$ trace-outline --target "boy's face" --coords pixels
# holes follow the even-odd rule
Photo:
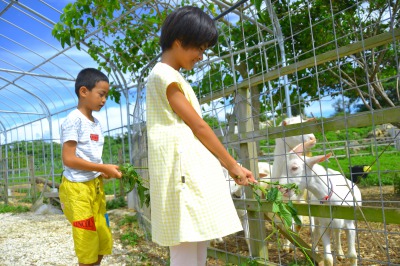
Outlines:
[[[109,83],[105,81],[101,81],[97,82],[94,88],[90,91],[85,87],[81,87],[80,92],[81,90],[81,95],[85,100],[86,104],[88,108],[94,111],[100,111],[103,106],[105,105],[107,98],[109,90]]]

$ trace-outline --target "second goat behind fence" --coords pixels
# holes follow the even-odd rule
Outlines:
[[[296,183],[301,191],[307,190],[313,194],[319,204],[336,205],[345,205],[354,206],[361,205],[361,193],[356,184],[352,182],[336,171],[326,169],[318,163],[323,162],[331,156],[331,154],[308,157],[303,155],[303,146],[307,147],[311,143],[307,143],[296,146],[290,153],[289,156],[287,176],[282,176],[280,183]],[[346,256],[349,260],[349,265],[357,266],[357,256],[355,244],[356,234],[355,221],[349,220],[330,218],[320,218],[314,217],[316,227],[314,231],[316,235],[312,238],[315,240],[322,236],[322,242],[324,249],[324,265],[329,266],[334,265],[331,246],[331,240],[330,233],[332,228],[334,234],[335,250],[339,259],[345,258],[341,245],[339,230],[344,229],[346,230],[348,249]],[[286,191],[287,196],[293,195],[293,191]],[[313,243],[314,248],[318,243]]]

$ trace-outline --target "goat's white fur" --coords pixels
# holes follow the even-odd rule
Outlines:
[[[314,134],[310,133],[312,134],[307,134],[275,139],[274,158],[271,176],[274,181],[279,180],[280,176],[287,175],[287,165],[288,159],[287,155],[291,149],[301,143],[304,143],[316,139]],[[305,123],[313,119],[304,119],[300,116],[295,116],[293,117],[284,119],[279,125],[284,126],[295,124]],[[305,197],[307,197],[307,193],[305,190],[303,194],[298,195],[294,195],[289,199],[296,203],[305,203]],[[287,251],[294,248],[290,241],[286,239],[283,243],[283,249]],[[302,228],[299,226],[295,226],[293,223],[292,231],[298,232]],[[309,149],[313,148],[310,144]],[[302,218],[300,215],[299,217],[301,220]],[[311,223],[313,222],[311,217]]]
[[[308,157],[297,154],[303,152],[301,144],[292,150],[289,156],[287,177],[282,177],[281,183],[296,183],[301,191],[308,190],[318,199],[317,203],[321,204],[338,205],[348,205],[352,206],[361,205],[361,192],[357,186],[338,172],[331,169],[329,171],[317,163],[327,160],[331,154]],[[315,224],[320,226],[318,230],[318,234],[314,234],[313,240],[318,239],[322,233],[322,241],[324,249],[324,265],[329,266],[333,265],[333,259],[331,247],[330,234],[332,228],[334,235],[335,249],[340,259],[344,257],[340,239],[340,229],[345,229],[346,231],[348,246],[347,256],[350,260],[350,265],[357,265],[357,255],[355,245],[355,222],[352,220],[321,218],[314,217]],[[288,192],[288,194],[293,194],[293,192]],[[325,200],[327,195],[329,199]],[[312,246],[316,246],[315,242]]]

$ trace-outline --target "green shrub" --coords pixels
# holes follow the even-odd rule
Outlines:
[[[106,202],[106,209],[108,210],[117,209],[122,207],[126,207],[127,205],[127,203],[123,197],[119,197],[117,198],[116,198]]]
[[[111,180],[113,181],[105,182],[104,185],[104,191],[106,195],[114,195],[114,191],[120,192],[119,188],[120,182],[117,180]]]
[[[394,192],[395,194],[400,195],[400,174],[398,173],[396,173],[394,177]]]

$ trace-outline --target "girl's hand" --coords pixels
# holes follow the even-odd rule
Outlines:
[[[229,171],[230,176],[234,179],[235,183],[239,185],[246,186],[250,184],[248,183],[258,183],[255,179],[251,171],[250,171],[244,167],[241,166],[237,164]]]

